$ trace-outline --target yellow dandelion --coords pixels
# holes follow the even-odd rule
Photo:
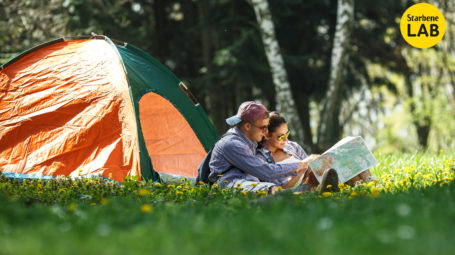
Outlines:
[[[94,202],[90,203],[90,206],[95,206],[96,204],[97,203]]]
[[[103,197],[102,199],[101,197],[100,204],[104,205],[108,203],[108,199],[105,197]]]
[[[77,209],[77,205],[73,203],[72,203],[68,205],[68,210],[71,211],[75,211]]]
[[[262,195],[267,193],[263,190],[259,190],[258,192],[257,190],[257,194],[261,194]]]
[[[282,186],[279,186],[277,187],[278,191],[282,191],[283,187],[282,189]]]
[[[212,187],[213,188],[217,188],[217,184],[213,184]]]
[[[355,191],[351,193],[350,196],[353,197],[360,195],[359,194],[359,193]]]
[[[323,192],[322,195],[324,197],[328,197],[332,196],[332,193],[330,192]]]
[[[371,191],[371,196],[375,198],[376,197],[379,195],[380,191],[380,189],[376,188]]]
[[[326,187],[327,189],[332,188],[332,185],[330,184],[329,183]]]
[[[254,183],[250,185],[253,187],[256,187],[257,185],[258,184]]]
[[[149,204],[143,204],[140,209],[141,209],[141,212],[146,213],[150,213],[153,209],[153,207]]]
[[[175,188],[175,185],[174,184],[170,184],[166,186],[169,188]]]
[[[161,185],[161,183],[159,182],[157,182],[153,185],[160,187]]]
[[[220,177],[224,176],[221,174],[216,175],[219,177]]]
[[[185,194],[181,191],[176,191],[176,194],[178,195],[182,195]]]
[[[243,191],[242,194],[246,196],[248,193],[247,191]]]
[[[139,196],[146,196],[148,194],[148,190],[147,190],[143,188],[139,189],[137,193],[138,193]]]

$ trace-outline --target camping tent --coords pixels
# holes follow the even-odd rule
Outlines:
[[[121,182],[127,176],[136,176],[140,178],[156,180],[162,175],[196,177],[198,165],[217,139],[217,134],[205,113],[184,84],[159,62],[141,50],[129,44],[110,40],[105,35],[73,38],[62,38],[42,44],[23,53],[0,67],[0,171],[12,178],[50,178],[61,175],[68,176],[101,176]]]

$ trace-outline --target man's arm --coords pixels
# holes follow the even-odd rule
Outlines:
[[[303,167],[303,163],[279,164],[271,164],[266,162],[255,155],[252,152],[243,142],[237,139],[233,139],[228,142],[222,146],[222,154],[225,159],[231,164],[239,169],[260,179],[266,181],[272,181],[278,178],[286,176],[293,176],[297,175],[297,171]]]

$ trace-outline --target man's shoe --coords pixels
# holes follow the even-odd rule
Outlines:
[[[340,190],[338,186],[339,180],[337,172],[333,168],[326,170],[323,175],[322,178],[320,185],[318,187],[319,193],[328,192],[339,192]]]

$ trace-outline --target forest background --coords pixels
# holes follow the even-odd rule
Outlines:
[[[258,100],[270,109],[283,111],[290,122],[290,127],[295,139],[309,152],[322,152],[344,136],[361,135],[376,152],[412,152],[421,149],[437,152],[455,148],[455,39],[455,2],[448,0],[423,1],[432,4],[441,9],[446,21],[445,37],[435,46],[427,49],[416,49],[406,43],[401,35],[399,27],[401,16],[408,7],[422,1],[392,0],[377,1],[353,0],[151,0],[52,0],[48,1],[0,0],[0,65],[22,52],[41,43],[64,36],[88,35],[92,32],[132,44],[144,50],[159,60],[187,85],[208,114],[219,134],[227,130],[225,118],[235,114],[240,103],[249,100]],[[276,42],[275,51],[269,42]]]

